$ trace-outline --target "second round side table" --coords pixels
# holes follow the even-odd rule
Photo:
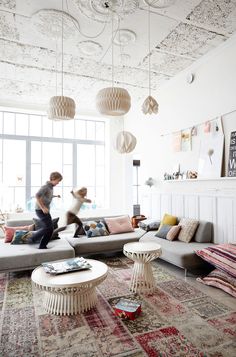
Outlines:
[[[129,258],[134,261],[133,272],[130,285],[130,290],[133,292],[138,292],[142,293],[154,291],[155,287],[155,283],[153,275],[152,268],[150,262],[157,258],[161,255],[161,246],[154,242],[134,242],[132,243],[128,243],[124,245],[123,249],[123,253]]]

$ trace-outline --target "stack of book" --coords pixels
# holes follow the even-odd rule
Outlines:
[[[67,260],[59,261],[55,261],[42,263],[42,265],[46,273],[52,274],[55,275],[65,273],[69,273],[75,271],[90,269],[92,267],[83,257],[80,257],[76,258],[72,258]]]
[[[141,311],[141,304],[137,301],[130,300],[128,299],[123,298],[118,301],[118,302],[114,307],[114,309],[115,315],[120,317],[126,319],[134,320],[136,317],[140,315]]]

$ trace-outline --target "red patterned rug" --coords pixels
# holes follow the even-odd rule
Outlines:
[[[102,260],[109,265],[109,273],[107,278],[98,288],[98,302],[95,308],[84,314],[73,316],[56,316],[48,314],[44,311],[41,292],[32,288],[29,272],[6,274],[0,274],[0,334],[1,342],[0,357],[122,357],[140,357],[144,356],[159,357],[231,357],[236,356],[236,312],[231,310],[219,302],[214,300],[183,280],[176,278],[153,263],[154,274],[157,283],[155,292],[151,294],[139,295],[131,294],[129,290],[129,284],[132,268],[131,262],[125,257]],[[113,307],[121,297],[136,299],[142,302],[142,313],[135,321],[126,321],[114,316]]]

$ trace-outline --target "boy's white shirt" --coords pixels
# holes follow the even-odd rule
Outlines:
[[[83,203],[87,201],[87,199],[78,195],[75,196],[77,197],[73,197],[73,201],[71,207],[69,208],[69,212],[73,213],[73,214],[77,215]]]

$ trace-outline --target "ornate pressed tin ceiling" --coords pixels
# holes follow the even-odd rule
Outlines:
[[[64,69],[65,73],[64,84],[65,94],[75,99],[79,98],[80,108],[91,108],[98,90],[111,85],[111,26],[107,6],[113,11],[119,13],[120,24],[115,15],[114,30],[116,35],[114,41],[117,45],[114,49],[114,78],[117,85],[126,88],[132,97],[132,106],[139,105],[148,94],[148,56],[151,56],[151,75],[152,91],[158,90],[163,83],[193,63],[202,56],[229,38],[236,31],[236,0],[180,0],[172,1],[173,5],[163,8],[164,2],[166,6],[169,0],[152,0],[151,13],[151,50],[149,54],[147,43],[147,6],[148,0],[64,0]],[[60,65],[60,50],[56,48],[55,38],[61,36],[61,1],[55,0],[0,0],[0,96],[2,103],[7,102],[46,104],[49,97],[56,95],[56,81],[60,85],[59,69]]]

